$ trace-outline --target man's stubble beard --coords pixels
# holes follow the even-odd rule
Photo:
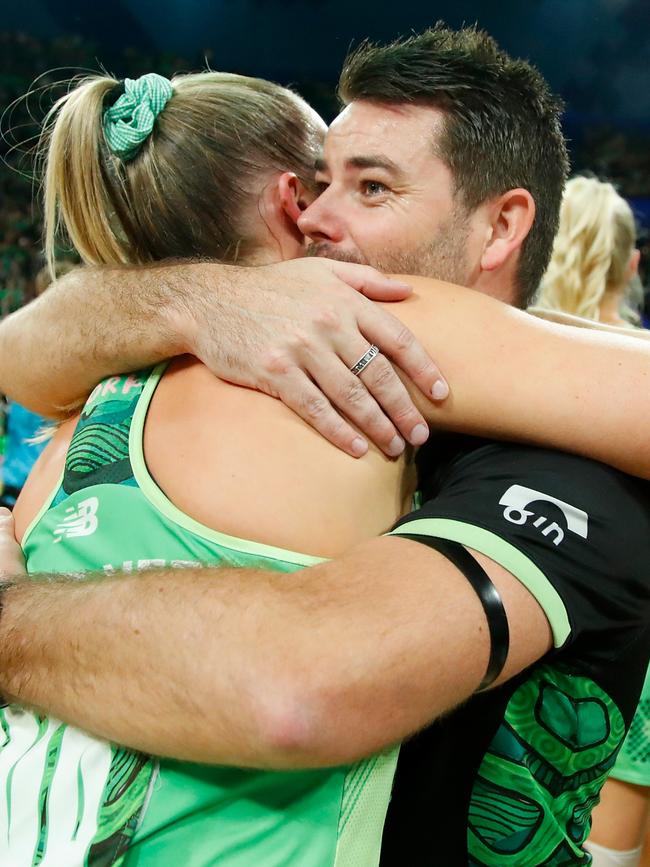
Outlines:
[[[470,269],[467,257],[467,242],[470,230],[469,215],[463,207],[458,207],[445,222],[441,223],[434,239],[413,250],[408,251],[400,250],[393,251],[388,250],[377,256],[373,255],[366,258],[357,253],[341,250],[328,242],[311,243],[307,249],[307,255],[325,257],[337,260],[369,265],[384,273],[397,273],[428,277],[466,286],[470,273]]]

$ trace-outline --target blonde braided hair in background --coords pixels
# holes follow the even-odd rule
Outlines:
[[[562,311],[593,320],[599,320],[599,309],[606,291],[619,289],[627,282],[629,264],[636,244],[636,227],[631,208],[610,183],[589,177],[576,177],[567,182],[562,202],[559,228],[554,244],[551,260],[541,283],[537,305],[546,309]]]

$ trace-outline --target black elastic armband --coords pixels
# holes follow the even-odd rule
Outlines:
[[[506,662],[509,649],[509,630],[507,617],[501,596],[486,572],[472,555],[459,543],[434,537],[422,535],[395,533],[399,538],[407,538],[424,544],[436,550],[456,566],[467,579],[478,596],[486,615],[490,637],[490,655],[486,672],[478,690],[482,690],[489,686],[500,674]]]

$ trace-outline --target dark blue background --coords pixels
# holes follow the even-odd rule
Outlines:
[[[366,36],[381,40],[429,26],[439,18],[454,26],[476,22],[493,34],[508,52],[533,60],[567,101],[568,115],[615,118],[622,123],[647,125],[650,117],[650,0],[502,0],[493,3],[470,0],[423,2],[404,0],[367,2],[264,0],[113,0],[109,4],[90,0],[23,0],[3,5],[1,26],[5,30],[23,30],[38,36],[77,32],[99,46],[99,61],[109,64],[124,46],[134,46],[146,53],[170,52],[190,59],[194,65],[205,52],[213,68],[239,71],[283,80],[310,78],[333,83],[349,44]]]

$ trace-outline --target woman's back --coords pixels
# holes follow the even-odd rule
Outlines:
[[[201,524],[231,536],[320,557],[335,556],[358,542],[384,532],[407,507],[414,485],[414,470],[401,459],[393,462],[374,449],[360,462],[334,448],[279,402],[268,396],[218,380],[195,359],[184,357],[173,362],[154,391],[147,413],[143,440],[145,464],[157,489],[179,510]],[[68,423],[58,433],[34,471],[15,510],[17,533],[20,539],[62,473],[67,446],[74,432],[75,423]]]

